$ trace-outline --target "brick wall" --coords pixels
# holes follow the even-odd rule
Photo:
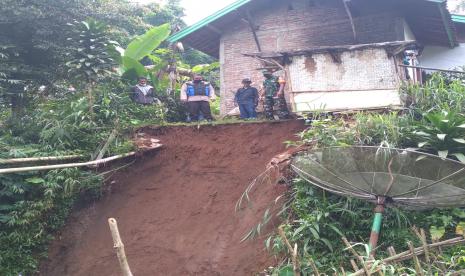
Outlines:
[[[292,50],[310,48],[314,46],[328,46],[348,44],[354,44],[353,33],[342,0],[284,0],[280,1],[270,1],[269,6],[260,11],[252,12],[252,17],[259,28],[257,35],[263,52]],[[241,80],[246,77],[252,78],[254,86],[259,87],[264,79],[258,69],[262,64],[252,58],[243,56],[242,53],[258,52],[251,30],[246,22],[238,19],[223,35],[220,42],[221,84],[221,110],[223,114],[234,108],[233,100],[235,91],[241,86]],[[355,18],[356,25],[360,30],[363,43],[388,41],[383,39],[397,40],[398,28],[395,17],[386,15],[377,18]]]

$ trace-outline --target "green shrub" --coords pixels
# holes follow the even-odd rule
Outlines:
[[[369,113],[360,112],[360,113],[355,114],[355,122],[354,127],[357,139],[356,143],[360,145],[380,146],[381,145],[389,147],[404,147],[408,142],[406,135],[411,127],[413,118],[407,114],[399,116],[398,112],[393,112],[385,114]]]
[[[291,195],[292,199],[289,210],[283,217],[290,218],[283,228],[292,245],[297,242],[301,259],[304,265],[303,272],[310,272],[311,268],[307,266],[309,258],[313,258],[323,271],[328,272],[334,267],[350,265],[349,260],[350,252],[347,252],[341,239],[344,235],[351,241],[368,243],[369,236],[371,228],[373,212],[373,205],[363,201],[334,195],[315,187],[301,179],[294,179]],[[399,248],[405,248],[404,240],[413,238],[413,234],[409,230],[411,222],[407,214],[396,208],[387,211],[383,224],[381,252],[390,244]],[[272,236],[267,241],[267,247],[277,253],[283,253],[286,249],[280,236]]]
[[[300,142],[320,147],[355,145],[364,145],[403,148],[412,147],[444,157],[452,157],[461,160],[465,160],[465,121],[464,117],[465,103],[465,87],[463,80],[447,78],[436,74],[423,86],[408,85],[402,90],[407,96],[407,110],[385,114],[369,113],[356,113],[353,120],[334,119],[317,114],[309,129],[299,134]],[[292,190],[288,195],[288,205],[284,206],[283,218],[286,222],[282,225],[286,235],[292,245],[297,242],[303,275],[312,275],[310,259],[315,261],[321,272],[330,274],[342,267],[350,271],[350,256],[341,240],[343,234],[350,241],[359,243],[357,249],[361,255],[368,256],[364,245],[368,243],[373,213],[373,205],[363,201],[334,195],[313,186],[297,177],[292,183]],[[419,245],[418,239],[410,228],[414,226],[425,229],[431,239],[450,238],[456,233],[461,234],[465,225],[465,212],[463,208],[447,209],[435,209],[425,212],[388,208],[382,225],[381,242],[377,251],[377,257],[381,258],[386,256],[387,246],[393,246],[399,251],[407,250],[406,241],[415,241]],[[448,271],[456,271],[465,267],[465,252],[461,246],[446,249],[438,257]],[[266,247],[278,254],[289,253],[280,235],[273,235],[266,240]],[[384,266],[385,275],[399,275],[403,273],[415,273],[414,264],[408,262],[403,265]],[[273,275],[287,275],[293,272],[291,258],[284,258],[280,266],[268,272]],[[434,266],[432,272],[442,275],[444,271]]]
[[[431,111],[435,112],[450,111],[459,113],[465,111],[465,87],[463,80],[457,79],[452,80],[440,74],[435,74],[423,85],[409,85],[403,88],[402,91],[406,96],[407,107],[414,111],[418,112],[420,114]]]
[[[327,117],[318,117],[311,121],[311,127],[302,132],[298,134],[300,140],[298,143],[314,144],[318,147],[341,146],[353,144],[355,142],[354,138],[355,134],[352,128],[342,119],[334,119],[331,116]],[[290,144],[295,144],[292,142],[287,142]]]
[[[43,103],[37,103],[37,109],[26,111],[21,121],[10,121],[7,128],[2,130],[0,138],[0,158],[60,155],[79,153],[89,157],[106,142],[112,130],[117,130],[118,136],[110,145],[107,155],[127,152],[133,150],[134,146],[127,136],[131,128],[146,124],[160,123],[165,120],[166,110],[163,104],[147,106],[137,105],[129,99],[126,86],[119,82],[99,84],[94,90],[94,109],[90,111],[86,96],[81,92],[63,94],[59,99],[51,99]],[[53,232],[62,226],[75,201],[79,198],[90,199],[101,195],[102,178],[80,169],[63,169],[44,172],[35,172],[16,174],[0,174],[0,275],[30,275],[36,272],[40,258],[45,255],[47,244],[52,238]]]
[[[465,163],[465,117],[463,114],[452,112],[443,111],[441,112],[430,112],[425,114],[422,121],[416,123],[411,134],[411,139],[417,143],[418,147],[424,150],[438,155],[443,158],[449,157],[451,158],[455,158],[464,163]]]
[[[0,175],[0,275],[16,275],[20,273],[30,275],[37,271],[39,259],[44,256],[48,242],[53,238],[52,233],[62,226],[78,195],[83,193],[97,195],[99,194],[101,178],[90,173],[84,172],[78,169],[63,169],[40,174],[28,173],[21,175],[16,174]]]

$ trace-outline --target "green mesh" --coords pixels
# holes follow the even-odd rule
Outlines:
[[[375,203],[380,196],[386,197],[386,204],[402,206],[417,209],[440,207],[456,207],[465,206],[465,164],[448,159],[443,159],[437,156],[409,150],[377,147],[331,147],[304,152],[296,156],[291,165],[294,171],[304,179],[317,186],[334,193],[358,198],[371,201]]]

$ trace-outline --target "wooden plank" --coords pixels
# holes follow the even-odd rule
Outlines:
[[[252,32],[257,48],[260,53],[262,51],[261,48],[261,46],[258,37],[256,33],[256,30],[258,30],[258,28],[255,24],[249,10],[247,9],[246,11],[247,21]]]
[[[426,70],[437,71],[449,73],[465,74],[465,71],[448,70],[433,68],[428,67],[416,66],[406,65],[400,64],[399,67],[404,67],[418,69]]]

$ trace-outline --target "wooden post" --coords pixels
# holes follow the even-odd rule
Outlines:
[[[124,248],[124,245],[121,239],[118,228],[116,220],[113,218],[109,218],[108,221],[113,240],[117,255],[120,266],[123,273],[123,276],[133,276],[133,275],[128,264]]]
[[[353,259],[351,259],[350,262],[355,272],[360,270],[358,266],[357,265],[356,261]]]
[[[429,253],[428,245],[425,232],[423,228],[420,229],[420,232],[415,226],[411,228],[417,236],[421,242],[423,247],[426,263],[428,267],[428,275],[432,275],[431,272],[432,271],[431,262],[430,258]]]
[[[352,29],[353,34],[354,42],[357,43],[357,35],[355,26],[352,14],[347,2],[351,0],[342,0],[344,7],[349,18],[349,19]]]
[[[392,246],[391,246],[387,248],[388,252],[391,257],[397,255],[395,248]],[[395,263],[397,262],[392,262]]]
[[[364,273],[368,276],[372,275],[371,274],[370,270],[362,256],[361,256],[357,253],[353,247],[346,238],[347,237],[342,237],[342,239],[347,248],[360,263],[363,267],[363,269]]]
[[[109,137],[103,146],[98,153],[95,159],[95,160],[99,160],[103,158],[103,157],[110,145],[117,136],[118,132],[116,129],[113,129],[109,136]]]
[[[260,43],[258,37],[256,33],[257,28],[258,29],[256,25],[255,25],[249,10],[246,10],[246,13],[247,21],[251,29],[256,45],[259,52],[261,52],[262,51]]]
[[[411,253],[412,253],[414,262],[415,264],[415,268],[417,275],[424,276],[423,270],[421,266],[420,262],[417,255],[416,255],[414,247],[412,242],[410,241],[407,242],[407,243]]]
[[[317,268],[315,263],[313,259],[313,258],[310,257],[308,260],[308,262],[311,267],[313,271],[313,274],[316,276],[320,276],[320,274],[318,268]]]
[[[279,228],[278,226],[278,232],[280,236],[283,240],[288,249],[289,253],[291,254],[293,266],[294,276],[300,276],[300,261],[298,257],[297,244],[297,242],[294,247],[293,249],[288,239],[287,238],[283,229],[283,225],[282,224]]]

